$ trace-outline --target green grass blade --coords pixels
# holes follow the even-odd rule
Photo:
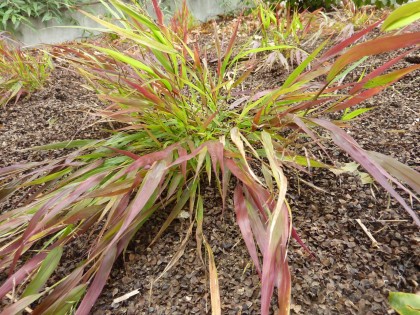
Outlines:
[[[67,168],[65,169],[54,173],[40,178],[30,182],[24,183],[23,186],[29,186],[41,184],[48,182],[61,177],[71,172],[72,170],[72,168]]]
[[[128,56],[115,50],[94,46],[90,46],[89,44],[90,47],[105,53],[112,57],[113,58],[126,64],[138,69],[145,71],[150,74],[155,78],[156,74],[151,68],[147,66],[143,63],[138,60]]]
[[[25,297],[36,294],[40,291],[51,275],[56,269],[63,253],[63,247],[57,247],[51,250],[43,261],[36,275],[26,288],[24,292],[22,293],[22,297]]]
[[[35,146],[28,149],[26,150],[48,150],[65,149],[69,149],[78,148],[98,143],[100,141],[96,140],[73,140],[69,141],[66,141],[49,144],[40,146]]]
[[[363,85],[363,88],[367,89],[374,88],[382,86],[385,86],[398,80],[402,77],[409,73],[418,69],[420,69],[420,65],[415,65],[408,67],[391,72],[384,75],[378,76],[370,80]]]
[[[392,308],[402,315],[416,315],[420,314],[420,295],[400,292],[389,292],[389,302]]]
[[[110,2],[117,8],[135,20],[143,25],[146,25],[149,29],[158,31],[160,30],[153,21],[150,20],[147,16],[140,14],[134,10],[126,4],[122,3],[119,1],[111,0]]]
[[[413,1],[415,2],[408,3],[400,7],[395,10],[386,18],[381,27],[381,31],[390,31],[398,29],[408,25],[414,22],[420,18],[420,1]]]
[[[136,33],[131,30],[127,30],[117,26],[113,24],[103,20],[89,13],[82,11],[88,17],[98,23],[106,27],[110,30],[118,34],[134,41],[144,47],[171,54],[177,54],[176,50],[172,47],[161,43],[151,39],[143,35],[142,36]]]
[[[288,88],[295,82],[298,77],[306,68],[316,57],[319,53],[325,46],[328,42],[329,41],[324,41],[321,45],[316,48],[299,66],[289,75],[287,79],[284,83],[282,87],[282,89]]]
[[[369,111],[373,109],[374,108],[360,108],[345,114],[341,117],[341,120],[346,121],[352,120],[353,119],[363,114],[364,113]]]
[[[67,315],[73,308],[76,303],[81,299],[84,294],[86,290],[86,285],[82,284],[72,289],[69,293],[62,296],[49,308],[41,315]]]
[[[19,314],[23,311],[34,302],[39,299],[42,295],[43,294],[34,294],[36,295],[31,295],[18,300],[18,301],[11,305],[7,307],[2,311],[1,315],[14,315]]]

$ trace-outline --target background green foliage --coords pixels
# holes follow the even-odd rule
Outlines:
[[[15,0],[2,0],[0,3],[0,30],[15,31],[21,24],[25,24],[31,26],[30,18],[40,18],[44,22],[55,20],[61,23],[65,18],[63,9],[70,9],[75,7],[75,6],[91,2],[91,0]]]
[[[298,6],[304,8],[314,9],[323,8],[329,9],[333,6],[337,6],[341,1],[337,0],[290,0],[286,1],[293,6]],[[352,0],[357,6],[370,5],[374,5],[381,8],[387,6],[391,7],[397,4],[402,4],[408,2],[408,0]],[[277,2],[276,0],[271,2]]]

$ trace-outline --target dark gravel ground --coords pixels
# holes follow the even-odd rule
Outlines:
[[[392,314],[386,301],[389,291],[418,292],[420,279],[420,232],[405,211],[380,188],[369,184],[363,185],[358,175],[347,173],[338,176],[325,170],[318,170],[303,178],[325,191],[323,192],[307,186],[291,175],[288,196],[293,209],[294,225],[304,241],[316,255],[316,259],[311,258],[296,242],[292,241],[289,254],[293,285],[292,294],[292,314]],[[189,219],[177,219],[155,245],[148,247],[170,209],[164,209],[155,214],[133,241],[123,256],[119,258],[103,293],[95,305],[94,314],[207,314],[211,310],[206,268],[197,258],[195,237],[190,238],[185,252],[178,264],[150,289],[151,282],[161,273],[176,251],[186,234]],[[19,162],[37,161],[58,156],[64,152],[22,152],[21,149],[71,138],[97,138],[103,136],[108,125],[93,123],[97,120],[89,113],[101,105],[95,96],[81,87],[81,80],[75,73],[57,67],[44,90],[35,93],[28,99],[0,109],[0,167]],[[388,154],[420,171],[420,93],[417,72],[406,77],[377,97],[369,101],[367,105],[375,107],[364,119],[354,123],[349,133],[356,138],[363,148]],[[231,197],[224,212],[217,191],[209,185],[205,191],[204,233],[214,252],[218,271],[223,310],[223,314],[259,314],[259,280],[248,255],[235,220]],[[255,83],[276,84],[280,79],[282,71],[262,73],[254,78]],[[361,220],[379,243],[379,247],[373,247],[371,241],[356,221]],[[138,288],[139,294],[115,305],[112,300]],[[80,241],[66,258],[70,263],[84,248]],[[340,152],[332,151],[338,161],[347,162],[347,157]]]

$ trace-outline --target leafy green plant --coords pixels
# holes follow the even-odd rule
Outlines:
[[[65,17],[63,9],[70,10],[74,8],[75,6],[92,2],[89,0],[58,0],[60,1],[52,0],[3,0],[0,4],[0,18],[3,30],[10,31],[14,31],[18,29],[21,24],[24,24],[31,27],[32,25],[30,18],[40,18],[43,23],[51,20],[55,20],[61,23]]]
[[[154,213],[163,207],[171,207],[171,211],[152,243],[156,241],[184,208],[190,210],[190,220],[186,238],[191,237],[195,228],[198,256],[202,259],[203,245],[208,255],[212,312],[221,315],[221,309],[216,266],[210,243],[203,232],[203,217],[206,213],[201,186],[215,183],[225,205],[232,176],[237,185],[233,192],[234,205],[238,224],[256,270],[261,278],[261,314],[267,315],[275,287],[278,293],[279,314],[289,314],[291,280],[287,260],[287,247],[291,236],[304,246],[292,225],[292,211],[287,200],[287,180],[283,169],[306,170],[315,167],[335,168],[334,161],[318,159],[315,154],[301,153],[300,146],[309,140],[324,150],[324,142],[332,141],[369,172],[407,211],[419,226],[420,220],[393,187],[392,182],[415,199],[415,195],[390,175],[402,169],[393,159],[385,160],[379,155],[363,150],[342,128],[344,122],[326,119],[323,114],[351,108],[381,91],[406,74],[420,67],[415,65],[395,70],[390,70],[407,52],[395,57],[354,82],[339,83],[361,58],[418,45],[420,41],[419,33],[392,33],[358,44],[354,43],[373,30],[379,22],[321,53],[327,42],[317,48],[294,70],[280,87],[266,91],[250,91],[238,99],[234,90],[252,74],[252,64],[242,63],[245,56],[267,49],[262,48],[234,50],[239,22],[225,50],[215,36],[217,57],[214,66],[197,45],[190,46],[184,37],[165,26],[163,16],[155,0],[156,23],[139,9],[117,0],[112,0],[112,14],[120,16],[118,25],[87,15],[131,43],[125,51],[116,48],[87,45],[83,47],[61,46],[56,48],[56,54],[78,66],[88,83],[110,105],[100,114],[126,124],[108,138],[97,140],[76,140],[44,146],[35,149],[74,148],[73,152],[62,158],[44,162],[15,165],[0,169],[1,199],[5,198],[22,188],[28,189],[19,206],[0,214],[0,270],[8,270],[8,278],[0,287],[0,298],[13,289],[20,299],[3,310],[8,314],[18,311],[38,300],[32,314],[60,314],[77,305],[76,314],[88,314],[105,285],[114,263],[136,233]],[[78,262],[77,267],[55,284],[44,289],[45,277],[38,276],[48,260],[57,264],[63,251],[81,236],[89,239],[88,249]],[[406,166],[397,176],[419,193],[419,174]],[[183,241],[165,270],[172,268],[184,250],[187,242]],[[26,285],[31,288],[25,296],[20,293]],[[309,70],[305,70],[310,62],[314,66]]]
[[[304,39],[308,39],[307,43],[314,42],[319,38],[320,34],[315,32],[312,27],[314,22],[318,17],[318,12],[311,13],[307,11],[300,13],[295,9],[283,4],[270,4],[261,0],[256,2],[256,7],[250,12],[260,23],[259,27],[260,35],[256,35],[255,39],[252,43],[253,47],[265,47],[270,49],[271,46],[285,45],[283,49],[277,49],[269,54],[267,56],[265,64],[270,67],[276,62],[278,62],[287,69],[294,63],[299,64],[306,58],[307,54],[305,51],[298,47]],[[312,37],[309,41],[308,36],[311,33]]]
[[[335,0],[291,0],[286,2],[293,7],[298,7],[298,8],[314,10],[321,8],[327,9],[331,9],[333,5],[335,5],[339,2]]]
[[[13,98],[17,102],[22,96],[26,96],[42,87],[47,79],[53,66],[51,58],[47,52],[23,50],[10,41],[5,35],[0,33],[0,106],[8,104]]]
[[[400,292],[390,292],[389,297],[389,302],[393,309],[399,313],[397,314],[404,315],[416,315],[420,314],[420,295]]]
[[[353,0],[356,5],[360,7],[360,6],[369,5],[373,5],[379,8],[388,7],[393,7],[397,5],[401,5],[408,2],[408,0],[384,0],[386,1],[380,0]]]

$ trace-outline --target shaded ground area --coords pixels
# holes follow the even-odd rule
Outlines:
[[[415,292],[419,290],[420,258],[419,231],[405,211],[381,189],[371,184],[363,185],[357,174],[344,174],[337,176],[328,171],[313,170],[312,175],[302,177],[317,186],[318,190],[305,185],[294,174],[289,174],[290,189],[288,194],[293,210],[294,224],[299,234],[317,257],[312,259],[294,240],[290,246],[289,257],[292,274],[292,314],[388,314],[387,298],[389,291]],[[112,271],[111,278],[95,307],[93,314],[207,314],[211,307],[205,266],[197,259],[194,233],[179,263],[150,289],[151,282],[159,276],[175,253],[186,234],[189,219],[177,219],[157,243],[148,248],[170,208],[158,212],[140,232]],[[100,105],[96,97],[81,87],[81,78],[66,69],[57,68],[45,89],[34,94],[28,99],[0,109],[0,166],[51,158],[64,152],[24,152],[20,149],[67,139],[96,138],[104,135],[105,124],[92,124],[96,120],[88,113]],[[205,192],[204,233],[214,252],[219,275],[223,314],[259,314],[259,280],[248,255],[236,223],[231,198],[227,203],[227,207],[223,212],[218,194],[209,184]],[[362,120],[355,123],[349,131],[364,148],[391,155],[420,171],[420,122],[420,92],[418,88],[417,72],[405,78],[381,95],[370,101],[368,105],[377,107]],[[254,85],[278,84],[285,70],[272,70],[255,75]],[[75,249],[62,260],[62,270],[73,266],[75,257],[84,252],[84,242],[76,241]],[[355,219],[359,218],[379,243],[379,247],[375,247]],[[138,288],[138,294],[115,305],[112,300]],[[333,150],[333,156],[343,162],[349,161],[342,153]]]

